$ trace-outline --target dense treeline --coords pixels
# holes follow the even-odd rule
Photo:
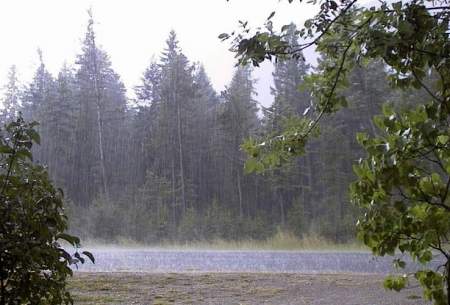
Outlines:
[[[36,162],[46,165],[54,182],[65,191],[73,229],[78,235],[108,240],[124,237],[143,242],[180,241],[222,239],[267,238],[279,229],[288,230],[300,237],[312,233],[340,242],[352,238],[356,212],[348,203],[347,185],[353,180],[352,163],[363,155],[353,136],[354,130],[375,131],[370,120],[385,101],[410,100],[412,96],[399,96],[384,87],[386,72],[382,64],[375,62],[354,71],[348,97],[360,101],[324,122],[320,138],[308,144],[305,156],[264,175],[244,174],[245,155],[239,147],[246,138],[269,133],[275,134],[294,120],[294,115],[307,115],[313,97],[304,87],[304,78],[312,68],[300,60],[280,60],[275,64],[273,93],[275,103],[269,108],[258,109],[251,68],[238,66],[228,87],[220,95],[214,90],[202,65],[190,62],[179,46],[175,33],[171,32],[159,60],[151,63],[135,88],[136,100],[130,101],[118,74],[113,70],[107,53],[99,47],[90,17],[85,38],[74,67],[64,65],[57,76],[49,74],[40,52],[40,64],[31,83],[23,88],[19,85],[15,68],[11,68],[3,100],[2,122],[11,121],[20,110],[26,119],[40,122],[41,145],[33,148]]]

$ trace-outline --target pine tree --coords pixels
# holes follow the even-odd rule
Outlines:
[[[17,78],[17,74],[16,65],[12,65],[8,73],[8,82],[4,89],[5,91],[3,99],[2,98],[3,108],[0,114],[0,119],[3,124],[13,121],[16,117],[20,109],[20,104],[21,92],[19,87],[19,83]]]
[[[123,168],[123,159],[118,156],[123,153],[125,135],[122,134],[126,108],[125,88],[117,74],[113,71],[108,55],[102,50],[97,45],[92,12],[89,12],[89,17],[87,30],[81,53],[77,59],[78,69],[76,75],[77,94],[76,98],[79,103],[79,112],[77,116],[77,131],[76,140],[78,148],[76,154],[75,166],[79,169],[75,184],[78,191],[76,201],[84,205],[88,205],[94,197],[101,194],[111,199],[112,184],[120,184],[115,180],[117,167]]]
[[[38,48],[39,65],[31,83],[25,91],[23,110],[25,119],[31,121],[35,121],[39,123],[37,128],[41,138],[41,145],[33,147],[35,157],[35,161],[48,166],[50,156],[49,152],[50,146],[50,136],[49,138],[50,128],[47,119],[48,112],[51,111],[51,106],[54,102],[56,98],[56,92],[55,81],[53,77],[47,69],[44,62],[42,51]]]
[[[281,59],[276,62],[273,75],[274,85],[271,92],[274,97],[274,102],[270,109],[265,110],[265,132],[271,134],[276,134],[289,124],[289,120],[293,117],[300,116],[307,113],[312,103],[310,93],[304,88],[304,79],[307,75],[310,68],[301,58],[292,58],[290,59]],[[279,204],[280,223],[283,227],[286,223],[286,214],[295,199],[298,204],[309,205],[312,174],[313,170],[310,163],[311,155],[307,153],[306,157],[285,165],[273,171],[268,176],[270,187],[271,185],[273,200]],[[295,35],[296,27],[292,23],[288,29],[284,38],[286,42],[292,45],[298,45],[297,37]],[[302,223],[306,217],[302,214],[302,219],[297,220]],[[301,209],[308,214],[308,207]],[[292,216],[289,221],[292,222]]]
[[[187,164],[188,162],[186,154],[186,138],[188,115],[192,103],[193,89],[192,67],[179,47],[175,32],[172,30],[167,41],[167,47],[162,56],[160,65],[161,71],[160,96],[161,100],[161,105],[158,114],[158,128],[155,135],[153,145],[159,146],[157,155],[161,157],[157,162],[157,167],[172,184],[172,201],[174,212],[174,221],[178,221],[178,215],[183,215],[190,203],[188,198],[192,191],[188,189],[190,185],[186,175]]]
[[[201,64],[197,66],[193,76],[193,97],[189,119],[187,123],[186,142],[189,155],[189,161],[188,175],[194,186],[196,193],[195,208],[199,210],[204,210],[215,199],[214,188],[214,175],[215,168],[212,154],[215,148],[213,143],[216,114],[219,101],[216,93],[212,86],[204,68]]]
[[[254,81],[251,76],[251,69],[248,67],[239,67],[236,71],[229,86],[224,93],[225,101],[221,115],[221,124],[223,132],[223,142],[222,153],[227,165],[223,170],[226,178],[224,186],[226,198],[237,205],[240,219],[244,218],[244,211],[249,208],[244,206],[246,200],[244,187],[247,186],[251,187],[250,176],[244,176],[243,172],[244,158],[243,154],[240,149],[241,143],[247,138],[254,134],[259,126],[259,121],[257,115],[258,108],[254,99]]]
[[[44,123],[48,128],[47,141],[49,146],[48,155],[48,163],[50,175],[57,185],[64,188],[71,198],[76,191],[73,188],[73,178],[76,171],[74,167],[74,155],[76,148],[75,144],[76,116],[78,109],[78,105],[75,99],[75,80],[73,70],[65,64],[59,73],[55,84],[56,98],[50,101],[45,116]]]
[[[147,170],[154,170],[155,157],[158,149],[158,145],[153,145],[154,136],[158,127],[158,118],[162,107],[161,100],[161,68],[158,63],[152,62],[146,69],[141,79],[142,84],[135,87],[135,93],[137,97],[137,107],[136,112],[133,118],[132,134],[134,162],[133,166],[135,185],[143,185]],[[160,170],[159,174],[163,174]]]
[[[304,88],[304,79],[307,75],[310,67],[303,59],[280,59],[275,64],[275,70],[273,74],[274,87],[270,89],[275,101],[268,112],[268,117],[267,128],[271,131],[279,132],[285,119],[295,115],[301,115],[307,111],[311,105],[311,97],[308,91]],[[290,44],[297,45],[295,33],[296,29],[295,25],[291,25],[285,36],[285,40]]]

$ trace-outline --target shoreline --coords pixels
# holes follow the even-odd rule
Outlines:
[[[155,252],[227,252],[242,252],[246,253],[250,252],[287,253],[354,253],[371,254],[370,250],[345,248],[339,249],[328,248],[314,249],[279,249],[257,248],[230,248],[186,247],[180,246],[182,247],[175,246],[171,247],[146,245],[140,246],[131,246],[115,245],[111,244],[112,245],[83,245],[78,249],[82,250],[105,251],[112,251],[110,250],[121,252],[132,251]]]
[[[103,273],[76,272],[69,282],[69,288],[77,305],[109,304],[114,305],[125,304],[178,305],[196,304],[201,305],[231,305],[242,304],[249,305],[272,304],[293,304],[324,305],[328,304],[389,305],[399,304],[406,305],[422,305],[429,304],[422,299],[420,290],[411,283],[412,287],[399,293],[387,291],[383,288],[383,276],[378,274],[354,274],[350,273],[330,274],[264,273],[209,273],[145,273],[125,272]]]

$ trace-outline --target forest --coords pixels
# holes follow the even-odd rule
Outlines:
[[[159,54],[148,54],[149,64],[141,67],[142,74],[134,86],[126,86],[102,42],[91,8],[88,12],[87,26],[72,64],[64,63],[57,73],[51,73],[43,50],[37,49],[38,65],[31,80],[23,82],[18,67],[11,65],[0,102],[0,305],[98,303],[140,303],[157,305],[191,303],[209,304],[220,299],[254,304],[267,300],[291,303],[298,300],[369,304],[380,303],[422,304],[429,301],[437,305],[450,305],[450,8],[447,0],[380,1],[377,5],[355,0],[310,0],[316,15],[301,25],[288,22],[274,29],[274,10],[258,28],[250,27],[248,22],[240,20],[236,29],[216,36],[234,54],[235,64],[230,82],[221,91],[214,87],[208,73],[209,65],[190,59],[183,50],[184,37],[171,29]],[[267,61],[272,69],[270,91],[273,104],[258,95],[256,69]],[[309,239],[331,246],[323,251],[300,243]],[[278,249],[269,242],[286,237],[288,243]],[[384,289],[399,292],[394,298],[379,289],[383,281]],[[318,61],[307,61],[303,52],[313,52]],[[213,247],[220,243],[228,245],[224,252]],[[288,7],[303,1],[287,0]],[[248,243],[257,247],[232,247]],[[93,251],[80,245],[83,239]],[[408,294],[422,291],[422,297]],[[359,251],[364,244],[369,251]],[[259,247],[266,242],[269,249]]]
[[[383,63],[374,61],[366,67],[355,68],[346,94],[351,102],[349,107],[323,124],[319,137],[307,145],[305,156],[261,175],[246,173],[244,166],[246,157],[241,145],[246,139],[266,134],[276,134],[310,110],[313,99],[307,89],[301,89],[305,78],[314,68],[303,61],[294,59],[281,60],[276,63],[273,74],[274,86],[270,89],[275,101],[271,107],[258,105],[251,66],[236,67],[232,80],[223,92],[215,92],[201,63],[191,62],[184,54],[175,32],[170,32],[159,58],[146,67],[140,83],[134,87],[136,100],[129,100],[120,77],[112,68],[109,56],[96,39],[94,20],[90,17],[81,50],[73,66],[64,65],[56,76],[50,74],[46,68],[43,52],[38,49],[40,63],[30,84],[20,85],[15,66],[11,67],[3,98],[2,123],[12,122],[20,112],[27,121],[37,121],[42,142],[33,147],[34,161],[46,166],[55,185],[64,191],[70,222],[70,230],[79,236],[107,242],[127,239],[148,244],[217,240],[267,239],[282,230],[300,237],[315,235],[338,243],[354,240],[357,209],[349,204],[348,184],[355,179],[351,164],[365,155],[352,134],[355,129],[375,133],[371,117],[381,112],[381,105],[386,102],[404,105],[420,99],[420,94],[398,93],[388,89],[385,82],[387,72]],[[293,23],[285,40],[294,43],[296,27]],[[323,55],[318,61],[327,61]]]

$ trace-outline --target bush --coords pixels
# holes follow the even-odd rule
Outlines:
[[[237,240],[242,239],[248,239],[260,241],[265,240],[275,235],[275,227],[266,216],[261,213],[252,218],[242,219],[244,220],[240,221],[242,230],[241,233],[237,232]]]
[[[66,288],[66,279],[73,274],[69,265],[80,262],[84,264],[84,258],[77,252],[72,256],[61,247],[60,241],[65,241],[74,246],[79,246],[79,239],[66,233],[67,225],[67,219],[63,212],[62,192],[56,190],[52,185],[44,168],[32,163],[31,149],[33,142],[39,142],[39,136],[33,128],[35,124],[27,124],[20,118],[6,126],[5,131],[0,137],[0,304],[68,304],[72,302],[72,298]],[[93,257],[89,252],[84,253],[93,261]]]
[[[235,227],[233,222],[236,218],[232,215],[230,211],[226,209],[216,200],[214,200],[211,206],[207,210],[204,216],[204,234],[206,238],[210,240],[217,239],[221,239],[228,240],[233,239],[236,234],[234,234],[233,230]]]
[[[307,228],[305,224],[306,223],[304,213],[304,208],[300,200],[296,199],[293,203],[287,214],[287,224],[288,228],[291,232],[295,234],[296,237],[301,238],[303,237],[307,230]]]
[[[202,237],[202,224],[201,219],[196,211],[192,208],[188,208],[185,213],[178,227],[179,235],[179,240],[184,242],[191,241],[199,241]]]
[[[124,217],[117,205],[103,197],[95,200],[89,210],[89,217],[88,215],[90,232],[95,232],[95,237],[100,239],[104,241],[114,241],[115,238],[122,235],[123,226],[121,222]]]

